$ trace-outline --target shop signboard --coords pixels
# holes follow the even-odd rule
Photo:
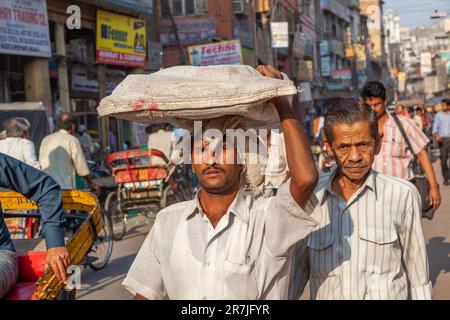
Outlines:
[[[149,14],[153,14],[153,0],[102,0],[105,2],[110,4],[119,6],[137,11],[142,12]]]
[[[294,35],[292,50],[292,56],[297,59],[301,59],[310,58],[310,60],[313,56],[313,45],[312,43],[311,36],[305,33],[300,32],[296,32]]]
[[[325,40],[324,40],[320,42],[320,46],[321,64],[321,70],[322,76],[327,77],[331,75],[331,62],[329,48],[329,42]]]
[[[441,51],[439,55],[440,55],[441,59],[446,63],[447,71],[447,73],[450,77],[450,51]]]
[[[0,53],[5,54],[30,56],[51,58],[51,51],[46,3],[46,0],[34,0],[30,1],[12,0],[2,0],[0,3]]]
[[[289,46],[289,33],[288,22],[271,22],[272,47],[273,48],[288,48]]]
[[[433,71],[432,66],[432,56],[431,52],[422,52],[420,56],[420,71],[422,76],[424,76],[428,75]]]
[[[99,10],[97,12],[97,62],[101,64],[108,64],[138,68],[144,67],[146,62],[146,28],[145,21],[131,17]]]
[[[156,71],[157,70],[161,69],[163,65],[163,48],[160,42],[151,42],[151,40],[148,44],[148,60],[147,69]]]
[[[243,19],[234,19],[233,22],[233,37],[236,39],[240,39],[242,46],[248,48],[253,49],[254,47],[254,43],[253,30],[252,25],[249,20]]]
[[[220,42],[201,45],[191,46],[188,47],[189,59],[191,65],[198,66],[216,65],[223,64],[242,64],[242,58],[241,45],[239,40],[234,40],[232,41],[226,41]]]
[[[352,79],[352,74],[351,70],[345,69],[341,70],[334,70],[332,73],[332,79],[337,80],[344,81],[348,81]]]
[[[208,40],[216,36],[217,36],[216,27],[216,18],[194,18],[190,19],[182,18],[174,18],[179,39],[182,44],[192,44]],[[164,45],[173,45],[177,44],[176,37],[174,30],[174,27],[170,19],[162,19],[160,22],[160,42]]]

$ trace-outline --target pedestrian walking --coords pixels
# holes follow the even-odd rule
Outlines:
[[[175,154],[175,148],[177,143],[177,139],[175,133],[171,129],[169,124],[159,124],[155,125],[156,130],[150,133],[148,139],[148,149],[155,149],[163,152],[167,159],[171,161],[178,159]],[[162,158],[154,156],[150,156],[150,165],[167,165]]]
[[[428,194],[427,201],[434,211],[438,209],[441,203],[441,197],[439,188],[430,157],[427,150],[427,146],[430,141],[422,131],[413,123],[411,119],[401,116],[392,115],[386,112],[387,99],[385,86],[379,82],[369,82],[362,89],[361,96],[365,105],[373,109],[377,115],[379,131],[383,134],[380,151],[375,157],[373,164],[373,168],[380,173],[400,178],[415,183],[415,175],[413,169],[413,163],[414,157],[417,157],[419,163],[424,172],[430,188]],[[405,132],[406,138],[402,132]],[[404,140],[408,137],[408,141]]]
[[[8,119],[4,124],[5,132],[5,138],[0,140],[0,153],[6,154],[35,168],[40,169],[40,165],[37,159],[34,143],[29,138],[29,130],[31,126],[30,122],[27,119],[20,117]]]
[[[439,145],[440,151],[440,159],[442,171],[443,176],[445,185],[449,185],[450,176],[449,167],[450,141],[450,99],[443,99],[441,105],[442,111],[436,114],[434,121],[432,132],[435,138]]]
[[[310,232],[317,222],[310,218],[314,205],[310,199],[317,181],[317,174],[307,138],[301,125],[296,119],[287,99],[283,97],[272,100],[278,111],[285,138],[287,156],[293,177],[279,189],[276,197],[262,198],[252,202],[251,198],[243,199],[241,186],[245,180],[245,164],[240,164],[238,149],[225,140],[222,147],[213,152],[208,152],[211,143],[215,145],[216,140],[203,139],[195,142],[192,152],[193,168],[202,186],[194,200],[179,203],[162,210],[157,216],[156,221],[122,284],[139,299],[268,299],[286,299],[288,295],[288,277],[293,246]],[[265,76],[281,79],[281,74],[271,67],[258,67],[259,71]],[[224,122],[218,130],[225,134],[225,129],[237,129]]]
[[[377,116],[373,111],[354,99],[340,99],[330,102],[325,118],[324,130],[326,137],[325,143],[329,154],[335,158],[337,165],[331,172],[321,175],[315,193],[320,209],[315,210],[312,215],[315,220],[320,222],[306,239],[297,244],[293,261],[290,298],[298,300],[309,280],[311,299],[338,300],[342,299],[369,300],[377,299],[390,300],[417,299],[432,299],[432,286],[429,279],[427,254],[421,222],[420,195],[412,184],[402,179],[384,175],[372,169],[372,164],[375,156],[380,150],[382,139],[382,132],[378,132]]]
[[[92,160],[92,157],[96,150],[95,146],[90,135],[87,131],[86,126],[82,124],[81,123],[78,127],[77,133],[78,135],[77,136],[80,141],[81,146],[86,159],[87,160]]]
[[[99,188],[91,180],[89,176],[89,168],[86,160],[79,139],[74,136],[76,125],[73,119],[67,114],[62,114],[57,123],[58,131],[45,137],[41,143],[39,161],[42,169],[54,179],[62,189],[76,189],[76,174],[82,177],[88,187],[94,191],[98,192]]]

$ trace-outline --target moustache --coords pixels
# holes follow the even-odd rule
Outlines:
[[[202,174],[204,174],[208,172],[209,171],[218,171],[222,173],[225,173],[225,170],[219,167],[215,166],[210,166],[208,167],[202,171]]]

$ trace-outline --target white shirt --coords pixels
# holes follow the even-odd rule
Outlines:
[[[89,170],[79,139],[70,134],[65,130],[62,129],[45,137],[41,143],[39,161],[43,171],[50,175],[59,185],[63,189],[76,189],[75,177],[77,172],[79,176],[85,176],[89,174]]]
[[[152,149],[156,149],[163,152],[170,162],[172,159],[172,154],[175,148],[177,140],[175,135],[173,132],[160,129],[156,132],[149,135],[148,142],[148,148]],[[153,155],[150,159],[150,165],[163,165],[167,164],[160,158]]]
[[[176,299],[286,299],[288,295],[289,271],[294,244],[305,237],[317,223],[309,216],[313,209],[314,203],[309,201],[304,211],[290,195],[289,182],[281,186],[277,196],[269,198],[260,198],[254,202],[239,193],[226,214],[214,228],[202,211],[197,198],[193,200],[172,205],[159,213],[153,226],[131,267],[123,284],[132,294],[139,294],[150,300],[169,298]]]
[[[287,157],[286,152],[285,141],[283,133],[272,130],[271,132],[270,145],[268,149],[268,157],[267,164],[265,170],[265,179],[264,184],[266,185],[279,186],[284,183],[288,179],[289,169],[287,162]]]
[[[0,140],[0,153],[3,153],[38,169],[41,169],[36,155],[34,143],[32,141],[22,138],[9,137]]]
[[[431,299],[432,287],[429,277],[426,247],[421,222],[421,200],[417,189],[410,183],[401,179],[383,175],[372,171],[365,183],[346,203],[343,198],[332,190],[332,181],[337,169],[332,172],[325,174],[320,177],[316,192],[321,210],[315,210],[312,217],[320,223],[307,239],[296,246],[292,269],[294,273],[290,290],[290,298],[299,298],[309,280],[312,299],[324,299],[328,300],[343,299],[369,300],[378,299],[386,300]]]

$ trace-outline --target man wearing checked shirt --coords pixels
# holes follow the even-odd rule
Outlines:
[[[332,172],[321,176],[315,193],[320,207],[313,212],[312,216],[319,224],[306,240],[299,242],[296,247],[291,270],[290,298],[298,299],[301,295],[309,279],[311,299],[400,299],[431,299],[432,287],[429,279],[426,249],[421,223],[420,195],[414,185],[405,180],[381,174],[372,169],[373,158],[380,150],[382,135],[378,133],[377,117],[374,111],[355,100],[337,100],[330,103],[326,114],[324,127],[326,138],[325,144],[328,152],[336,160],[337,166]]]

